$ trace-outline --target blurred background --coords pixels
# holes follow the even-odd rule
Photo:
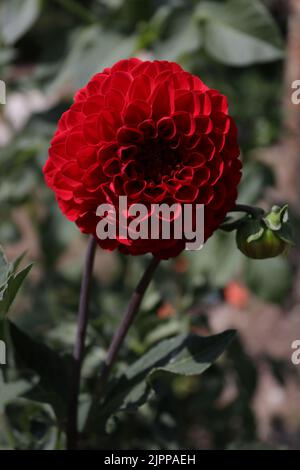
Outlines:
[[[300,229],[299,179],[300,161],[300,105],[292,104],[292,81],[300,79],[300,0],[230,0],[226,1],[172,0],[0,0],[0,79],[6,83],[6,104],[0,105],[0,242],[10,260],[26,251],[26,259],[35,263],[9,316],[23,329],[38,339],[61,351],[70,351],[74,340],[78,293],[86,243],[86,238],[60,214],[53,195],[44,183],[41,170],[46,159],[48,146],[61,113],[67,109],[77,88],[83,86],[94,73],[122,58],[133,56],[174,60],[228,97],[231,112],[238,125],[244,172],[239,191],[239,202],[267,207],[288,202],[297,242]],[[261,261],[247,259],[236,249],[234,233],[214,233],[199,253],[185,252],[174,260],[162,263],[146,296],[139,317],[122,350],[121,365],[131,362],[159,340],[180,332],[191,330],[204,335],[220,332],[228,328],[238,329],[237,337],[221,360],[200,377],[158,379],[156,386],[159,393],[136,413],[121,413],[108,423],[106,436],[95,437],[96,448],[117,449],[209,449],[300,448],[300,366],[292,363],[292,342],[300,338],[300,253],[295,246],[287,256]],[[84,365],[84,386],[87,390],[147,258],[132,258],[98,249],[93,283],[87,355]],[[51,409],[22,398],[6,402],[6,413],[14,429],[17,448],[46,449],[56,445]],[[0,427],[0,448],[7,445],[5,432]]]

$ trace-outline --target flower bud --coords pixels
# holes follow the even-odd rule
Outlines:
[[[236,239],[237,245],[241,252],[250,258],[259,259],[263,259],[275,257],[287,251],[290,245],[294,245],[292,238],[291,227],[288,221],[288,206],[286,205],[281,208],[278,206],[273,206],[270,212],[264,217],[257,218],[252,216],[245,219],[237,230],[236,235]]]

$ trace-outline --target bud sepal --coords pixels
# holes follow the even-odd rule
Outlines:
[[[236,240],[239,250],[248,257],[255,259],[265,259],[275,257],[287,252],[289,247],[294,244],[291,227],[289,223],[288,210],[288,205],[282,207],[273,206],[270,212],[263,217],[256,217],[253,215],[248,215],[239,225],[236,232]]]

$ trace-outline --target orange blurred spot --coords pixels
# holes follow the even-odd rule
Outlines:
[[[174,315],[175,314],[175,310],[171,303],[164,303],[158,308],[157,313],[158,317],[162,319],[165,319],[170,317]]]
[[[174,270],[178,273],[184,273],[188,270],[188,266],[189,267],[187,258],[183,256],[178,256],[180,257],[177,257],[174,263]]]
[[[228,283],[226,287],[224,289],[224,297],[226,301],[227,302],[231,305],[237,308],[242,308],[246,307],[249,301],[249,299],[250,295],[248,290],[242,283],[235,281],[231,281],[233,282]]]

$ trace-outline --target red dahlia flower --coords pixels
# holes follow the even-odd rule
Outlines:
[[[127,195],[128,205],[138,202],[148,206],[152,203],[180,203],[205,204],[205,230],[204,235],[205,241],[223,221],[226,214],[235,204],[241,172],[236,125],[228,113],[227,99],[217,91],[210,89],[197,77],[183,70],[178,64],[165,61],[144,61],[134,59],[122,60],[92,77],[88,84],[76,93],[72,106],[61,117],[49,151],[49,157],[44,168],[46,182],[55,193],[60,208],[69,220],[74,221],[83,233],[95,234],[99,218],[96,214],[97,207],[102,203],[111,203],[118,210],[118,196]],[[110,250],[118,248],[121,252],[135,255],[150,252],[161,258],[175,257],[185,248],[185,241],[176,239],[138,240],[123,239],[117,235],[116,239],[98,240],[99,245]]]

